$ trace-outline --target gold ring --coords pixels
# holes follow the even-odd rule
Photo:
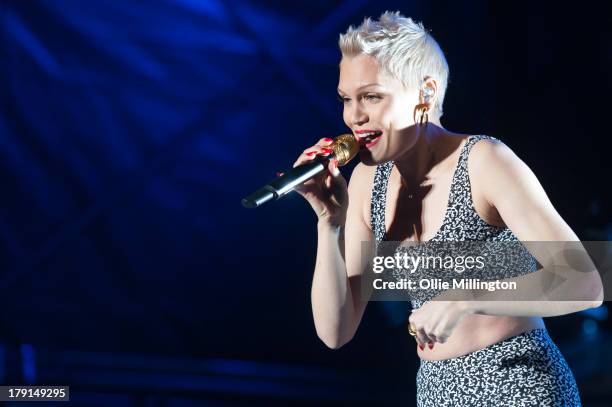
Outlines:
[[[412,336],[416,336],[416,329],[412,327],[414,326],[411,323],[408,328],[409,334]]]

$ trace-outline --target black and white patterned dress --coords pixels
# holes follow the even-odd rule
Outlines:
[[[435,361],[421,360],[417,376],[417,407],[512,406],[537,406],[572,407],[581,405],[578,389],[573,375],[567,363],[545,328],[528,331],[460,357]],[[508,228],[496,227],[485,222],[476,212],[473,205],[467,165],[469,152],[475,143],[483,139],[498,140],[490,136],[469,136],[464,143],[452,181],[447,209],[442,226],[428,242],[469,241],[504,242],[518,242],[517,238]],[[394,163],[388,162],[377,166],[372,190],[371,211],[372,228],[377,242],[386,242],[385,211],[387,185]],[[414,310],[437,294],[430,292],[422,297],[411,300]],[[521,274],[508,270],[498,278],[506,278]],[[535,260],[531,259],[530,270],[535,271]]]

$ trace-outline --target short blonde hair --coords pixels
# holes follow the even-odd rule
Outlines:
[[[388,74],[397,79],[405,86],[409,88],[419,89],[427,76],[437,81],[437,92],[434,109],[441,117],[443,113],[442,106],[448,82],[449,70],[447,62],[443,52],[437,42],[425,29],[423,25],[401,15],[399,11],[393,12],[385,11],[380,17],[378,21],[372,21],[369,17],[365,18],[362,24],[356,28],[350,26],[345,34],[340,34],[338,45],[343,57],[364,54],[375,57],[381,68]]]

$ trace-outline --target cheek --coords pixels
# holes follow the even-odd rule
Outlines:
[[[349,127],[351,127],[351,125],[349,119],[349,111],[347,108],[343,108],[342,115],[344,123]]]
[[[389,106],[382,103],[376,104],[371,104],[366,108],[367,114],[369,117],[370,121],[379,125],[385,125],[385,123],[388,123],[389,113]]]
[[[390,123],[392,123],[393,127],[398,128],[403,128],[412,125],[412,113],[404,107],[397,106],[389,112],[388,117]]]
[[[376,118],[378,123],[387,128],[391,128],[396,127],[396,122],[398,117],[397,113],[393,110],[392,106],[381,106],[376,108]]]

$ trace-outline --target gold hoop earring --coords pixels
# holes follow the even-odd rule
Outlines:
[[[420,127],[425,127],[428,123],[428,112],[429,108],[427,104],[420,104],[415,107],[414,121],[416,125],[418,123]],[[417,115],[418,113],[418,117],[417,119]]]

